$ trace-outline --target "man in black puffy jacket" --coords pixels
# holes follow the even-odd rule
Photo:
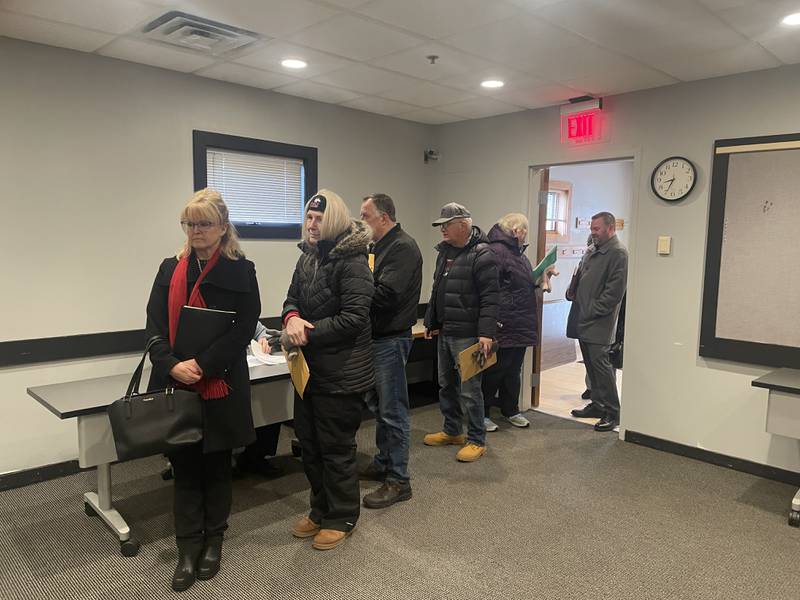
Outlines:
[[[441,228],[443,240],[437,247],[438,254],[432,292],[425,318],[426,338],[430,339],[433,331],[438,330],[439,401],[444,418],[443,431],[424,436],[424,443],[429,446],[464,445],[457,454],[457,460],[464,462],[472,462],[480,458],[486,451],[481,373],[462,383],[458,367],[458,354],[477,342],[485,356],[490,356],[497,328],[499,283],[496,264],[486,236],[479,228],[472,225],[471,215],[466,208],[456,203],[449,203],[442,208],[440,217],[432,225]],[[462,432],[464,410],[467,414],[468,426],[466,439]]]
[[[412,345],[412,326],[416,323],[422,276],[422,256],[415,240],[403,230],[396,220],[395,205],[387,194],[374,194],[363,199],[360,218],[371,228],[373,242],[370,247],[370,258],[375,287],[370,314],[372,327],[375,379],[375,391],[366,395],[367,405],[376,417],[376,444],[379,450],[372,463],[360,474],[362,478],[384,481],[382,486],[364,497],[363,504],[369,508],[385,508],[397,502],[410,499],[412,494],[408,470],[410,430],[409,403],[405,368]]]

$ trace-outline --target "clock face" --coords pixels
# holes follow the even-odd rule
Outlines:
[[[693,164],[688,159],[681,157],[671,157],[661,162],[654,170],[651,179],[651,186],[655,194],[666,201],[678,201],[686,197],[694,187],[696,179],[696,170]]]

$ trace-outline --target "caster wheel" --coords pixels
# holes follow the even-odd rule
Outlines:
[[[163,481],[168,481],[173,479],[174,475],[173,471],[171,467],[164,469],[161,473],[161,477]]]
[[[137,555],[140,548],[140,544],[138,540],[131,538],[130,539],[120,542],[120,550],[122,555],[126,557],[132,557]]]
[[[85,502],[84,503],[84,511],[86,515],[90,517],[94,517],[98,516],[94,509],[89,503]]]
[[[293,456],[296,457],[300,457],[302,454],[302,449],[300,445],[299,440],[293,439],[291,443],[291,451]]]
[[[788,517],[788,524],[793,527],[800,527],[800,511],[790,510]]]

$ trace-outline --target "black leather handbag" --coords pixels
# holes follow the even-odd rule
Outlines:
[[[192,391],[173,388],[142,393],[139,390],[145,360],[150,349],[160,338],[154,337],[149,340],[141,360],[134,372],[124,396],[107,407],[119,461],[161,454],[169,454],[189,445],[199,442],[203,437],[203,424],[202,401],[198,393]]]

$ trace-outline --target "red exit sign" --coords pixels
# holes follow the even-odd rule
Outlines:
[[[601,141],[603,132],[602,123],[602,111],[598,109],[585,110],[587,111],[575,112],[561,115],[561,142],[575,145]]]

